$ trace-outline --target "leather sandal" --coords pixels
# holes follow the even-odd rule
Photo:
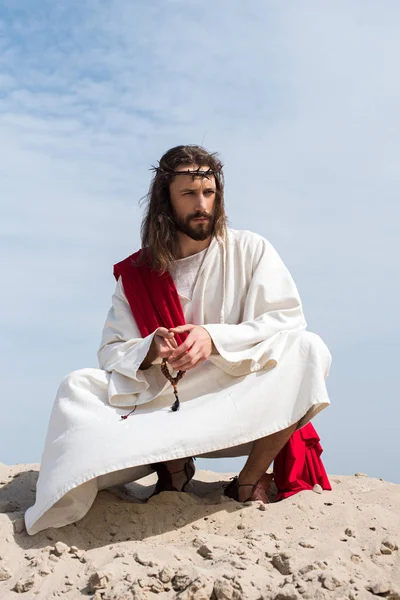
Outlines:
[[[226,486],[223,493],[227,496],[238,502],[260,501],[266,504],[270,502],[267,496],[267,492],[274,476],[266,474],[261,477],[259,481],[253,484],[238,484],[239,479],[238,476],[233,477],[231,481]],[[239,500],[239,487],[247,487],[251,488],[251,492],[248,498],[244,500]]]
[[[156,486],[150,497],[151,497],[165,491],[173,491],[177,492],[181,491],[185,491],[188,484],[194,476],[195,472],[194,459],[190,456],[184,465],[184,468],[178,471],[172,472],[169,471],[165,463],[156,463],[149,465],[157,472],[158,478]],[[172,475],[182,472],[185,472],[187,479],[180,490],[174,487],[172,481]]]

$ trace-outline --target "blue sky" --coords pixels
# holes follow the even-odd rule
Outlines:
[[[151,167],[167,148],[182,143],[198,143],[220,153],[225,165],[227,211],[231,227],[258,231],[274,244],[294,276],[302,297],[309,329],[322,335],[334,356],[328,387],[333,405],[314,420],[325,450],[324,461],[330,473],[350,474],[358,471],[400,482],[398,460],[399,396],[396,378],[400,327],[397,305],[399,292],[398,243],[400,159],[400,81],[397,74],[400,51],[400,5],[394,1],[290,2],[221,0],[213,3],[177,0],[70,0],[58,1],[0,0],[0,244],[3,291],[0,297],[0,316],[3,411],[0,459],[4,463],[39,462],[52,403],[61,378],[73,369],[96,365],[96,353],[114,285],[111,265],[138,248],[141,211],[138,202],[148,189]],[[237,469],[239,462],[204,462],[216,469]]]

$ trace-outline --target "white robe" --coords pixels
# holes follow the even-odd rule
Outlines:
[[[288,427],[300,420],[299,428],[330,404],[325,383],[332,362],[330,352],[319,336],[307,331],[299,294],[290,273],[271,244],[258,234],[230,229],[225,245],[213,238],[199,273],[191,300],[181,298],[186,322],[205,326],[218,352],[196,368],[188,371],[178,386],[181,408],[177,413],[170,410],[174,398],[171,385],[160,371],[160,359],[147,370],[138,369],[150,347],[154,333],[142,339],[119,280],[105,325],[98,355],[100,369],[89,368],[73,372],[64,379],[58,391],[51,416],[42,460],[35,504],[25,514],[27,533],[34,534],[48,527],[60,527],[81,519],[90,508],[99,490],[116,484],[140,479],[151,471],[151,463],[191,456],[236,456],[248,454],[253,441]],[[136,405],[136,411],[125,421],[118,417]]]

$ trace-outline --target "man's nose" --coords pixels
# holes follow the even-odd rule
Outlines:
[[[196,195],[196,209],[204,211],[206,209],[207,205],[207,199],[204,195],[203,193],[200,193]]]

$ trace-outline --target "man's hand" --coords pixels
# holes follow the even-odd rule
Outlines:
[[[151,366],[152,362],[158,358],[169,358],[173,351],[173,350],[177,348],[177,343],[174,337],[174,332],[163,327],[159,327],[155,332],[148,354],[142,363],[139,368],[143,370],[147,369]]]
[[[177,343],[174,337],[174,333],[170,330],[163,327],[159,327],[155,332],[153,340],[156,355],[155,358],[169,358],[173,350],[177,348]]]
[[[168,361],[171,366],[174,370],[181,370],[186,371],[192,369],[208,359],[213,350],[213,342],[207,330],[200,326],[196,326],[192,324],[188,324],[169,329],[173,334],[180,333],[189,332],[189,334],[184,342],[180,346],[173,350],[169,356]]]

